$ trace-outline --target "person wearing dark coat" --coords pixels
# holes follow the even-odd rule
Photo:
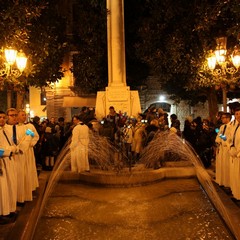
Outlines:
[[[199,156],[205,168],[207,168],[211,166],[211,161],[213,157],[214,153],[214,149],[216,134],[213,128],[210,127],[210,124],[208,120],[206,118],[202,123],[200,127],[197,128],[196,133],[196,140],[195,149]]]
[[[185,120],[184,125],[184,131],[183,129],[182,137],[193,146],[195,142],[195,132],[194,123],[191,117],[187,117]]]
[[[157,119],[153,119],[147,127],[145,128],[146,138],[145,146],[147,146],[153,139],[156,133],[159,129],[158,119],[157,121]]]
[[[50,127],[46,127],[46,128],[43,141],[42,150],[45,155],[45,160],[44,165],[43,167],[47,170],[52,170],[53,167],[55,162],[55,159],[58,153],[59,149],[59,138],[54,134],[52,132]]]

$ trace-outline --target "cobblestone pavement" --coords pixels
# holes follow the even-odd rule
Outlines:
[[[16,220],[11,223],[1,225],[0,223],[0,240],[3,240],[8,239],[8,234],[13,230],[17,220],[19,213],[23,212],[22,211],[23,207],[17,207],[17,213]]]

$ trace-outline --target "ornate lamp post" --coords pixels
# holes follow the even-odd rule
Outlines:
[[[226,49],[227,42],[227,38],[225,37],[221,37],[216,39],[217,46],[215,51],[211,52],[211,56],[207,59],[208,61],[208,66],[212,74],[218,78],[220,84],[222,89],[223,103],[223,109],[225,113],[227,110],[227,85],[236,83],[240,76],[235,76],[236,72],[237,73],[240,66],[240,51],[239,44],[234,47],[234,50],[231,55],[227,59],[227,47]],[[238,40],[240,41],[240,35]]]
[[[6,80],[10,82],[12,82],[21,76],[26,66],[27,62],[27,58],[23,52],[21,51],[18,52],[18,51],[11,48],[7,48],[7,49],[1,51],[5,53],[4,54],[2,67],[0,70],[0,80],[0,85],[3,86],[5,81]],[[11,107],[11,91],[8,90],[7,93],[7,106],[8,108]]]

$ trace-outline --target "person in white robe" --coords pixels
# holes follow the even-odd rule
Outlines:
[[[39,186],[38,174],[37,172],[36,161],[34,151],[34,147],[37,143],[39,139],[39,135],[36,129],[33,124],[29,123],[27,124],[26,125],[27,129],[32,131],[31,135],[31,139],[29,148],[27,153],[29,164],[31,178],[30,176],[31,180],[32,179],[31,183],[32,187],[32,191],[35,191]],[[26,181],[28,181],[27,178]]]
[[[17,155],[16,158],[20,164],[22,161],[22,165],[17,169],[18,173],[19,185],[18,189],[19,189],[18,193],[19,197],[18,198],[18,202],[31,201],[33,199],[32,195],[32,191],[37,189],[38,185],[38,179],[35,159],[33,147],[37,142],[39,138],[39,136],[35,128],[32,124],[26,122],[27,115],[25,111],[19,109],[18,113],[18,117],[17,132],[19,148],[22,150],[22,154]]]
[[[72,137],[70,145],[71,155],[71,171],[80,173],[81,172],[86,171],[90,171],[88,156],[89,135],[89,129],[87,125],[83,124],[80,120],[78,116],[74,116],[73,119],[73,123],[75,126],[72,131]]]
[[[15,161],[14,157],[17,152],[17,147],[10,142],[11,136],[7,130],[5,122],[6,122],[6,114],[2,111],[0,111],[0,147],[1,151],[0,166],[1,171],[0,178],[0,216],[7,216],[12,213],[16,213],[17,191],[17,181]]]
[[[24,124],[25,123],[22,123],[18,124],[18,112],[15,108],[11,108],[7,110],[7,126],[6,124],[9,133],[11,137],[12,143],[18,147],[18,149],[21,149],[17,155],[16,154],[15,159],[17,178],[17,203],[22,205],[24,203],[25,199],[25,171],[26,155],[23,153],[27,150],[29,143],[30,139],[29,138],[26,134],[26,130]]]
[[[129,156],[131,152],[131,148],[133,141],[133,128],[132,123],[128,123],[128,125],[127,125],[122,128],[121,141],[123,144],[123,148],[125,151],[126,156]]]
[[[230,151],[229,151],[231,158],[230,174],[231,176],[230,181],[230,185],[232,192],[233,198],[237,199],[235,200],[240,200],[240,108],[236,108],[234,112],[235,120],[235,125],[234,123],[231,131],[229,147]]]
[[[133,130],[133,134],[132,149],[133,157],[135,162],[137,162],[139,160],[141,152],[142,152],[144,147],[144,143],[146,139],[146,135],[145,130],[146,126],[145,122],[142,122],[142,118],[143,119],[141,115],[138,115],[137,119],[137,123],[135,125],[132,130]]]
[[[223,113],[221,117],[222,123],[221,127],[220,128],[215,141],[217,145],[216,154],[216,181],[220,186],[229,187],[230,187],[230,163],[229,150],[227,142],[227,139],[229,139],[231,130],[231,114],[229,113]]]

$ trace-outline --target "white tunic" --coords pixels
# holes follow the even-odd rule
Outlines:
[[[230,183],[233,196],[235,198],[238,200],[240,200],[240,128],[237,123],[231,130],[231,138],[230,151],[229,151],[231,158],[231,165],[230,170],[231,178]]]
[[[31,138],[30,145],[26,153],[27,157],[27,162],[26,168],[28,168],[27,171],[30,174],[26,175],[25,181],[26,185],[27,196],[31,196],[29,194],[30,189],[32,191],[36,190],[36,189],[39,185],[37,170],[36,166],[36,162],[35,158],[34,151],[33,147],[35,146],[39,139],[39,134],[38,134],[36,129],[33,124],[30,123],[25,125],[27,129],[30,129],[34,134],[33,138],[32,136]]]
[[[21,150],[22,152],[16,155],[15,157],[16,161],[17,177],[18,181],[17,182],[17,202],[23,203],[25,200],[25,177],[27,173],[26,170],[25,165],[26,167],[26,159],[27,161],[26,154],[27,150],[29,147],[30,136],[27,136],[26,133],[26,128],[24,124],[20,124],[16,125],[17,140],[17,144]]]
[[[138,122],[134,128],[133,131],[133,136],[132,151],[136,153],[141,153],[141,152],[143,149],[143,144],[144,140],[143,138],[145,127],[145,125],[140,122]]]
[[[89,139],[89,130],[88,126],[79,124],[77,124],[74,128],[72,132],[72,137],[70,146],[71,154],[71,170],[74,172],[90,171],[89,170],[88,151]]]
[[[13,147],[11,143],[10,136],[11,136],[5,126],[2,128],[0,128],[0,148],[4,150],[4,153],[1,159],[0,159],[3,172],[3,174],[0,178],[0,215],[7,215],[11,212],[15,212],[16,210],[17,194],[17,179],[15,161],[14,157],[9,157],[12,151],[13,151]],[[6,137],[4,134],[5,131]]]
[[[216,154],[216,181],[219,185],[227,187],[230,187],[230,161],[229,150],[227,142],[227,140],[224,141],[221,137],[220,139],[220,134],[224,134],[228,140],[230,137],[231,127],[232,127],[231,123],[227,123],[229,124],[225,124],[220,127],[220,130],[215,140],[218,145],[217,151]]]
[[[11,161],[6,157],[4,158],[0,158],[0,168],[2,173],[0,177],[0,215],[8,215],[10,212],[9,198],[10,199],[8,188],[8,185],[6,169],[6,161]],[[2,146],[1,147],[2,149]]]
[[[17,147],[22,151],[15,155],[17,179],[18,179],[17,184],[17,202],[23,203],[25,201],[32,201],[32,191],[35,190],[38,185],[37,173],[34,155],[33,149],[33,145],[35,144],[39,137],[33,125],[31,124],[17,124],[16,127],[17,143]],[[12,136],[12,125],[6,125],[10,136]],[[26,134],[27,129],[31,129],[34,133],[34,137]]]

